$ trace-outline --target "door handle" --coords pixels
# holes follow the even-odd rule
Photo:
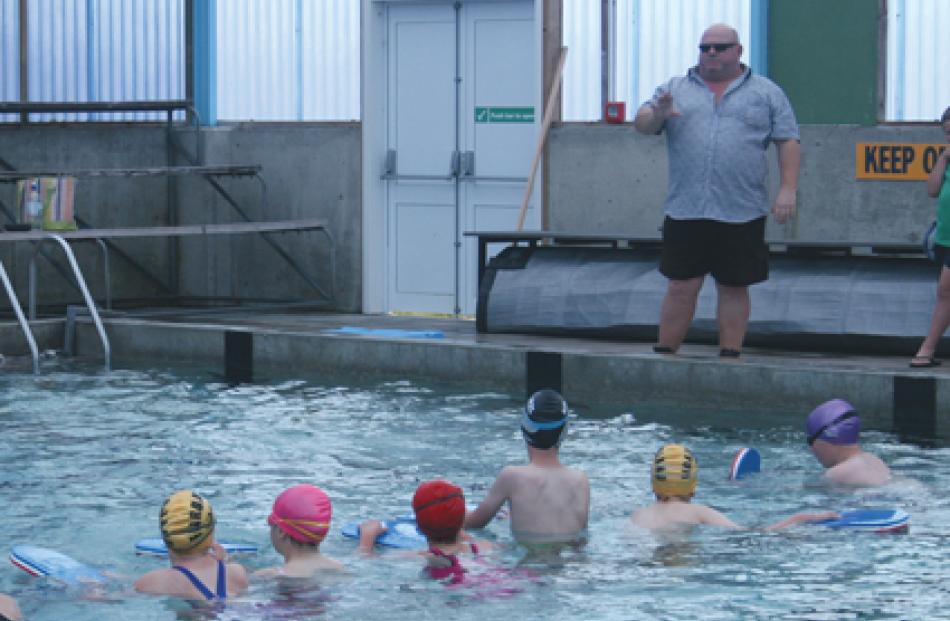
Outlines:
[[[474,151],[466,151],[461,153],[460,158],[460,164],[461,172],[460,176],[465,177],[471,177],[475,175],[475,155]]]
[[[453,168],[447,175],[399,175],[397,169],[397,153],[395,149],[388,149],[385,156],[384,163],[384,171],[380,178],[381,180],[392,181],[451,181],[457,177],[458,157],[457,152],[453,154],[450,164]]]

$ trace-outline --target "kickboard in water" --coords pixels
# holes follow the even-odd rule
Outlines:
[[[845,528],[849,529],[870,531],[880,533],[903,532],[909,529],[909,515],[901,509],[879,508],[875,509],[864,509],[843,511],[838,519],[817,522],[818,525],[839,529]]]
[[[388,520],[383,520],[382,523],[387,527],[386,531],[377,537],[376,542],[380,546],[409,549],[421,549],[426,547],[427,543],[425,536],[419,531],[414,518],[410,516],[402,516]],[[343,526],[342,533],[343,537],[358,539],[360,530],[360,522],[352,522]]]
[[[136,542],[135,547],[135,554],[140,555],[166,557],[168,552],[164,541],[160,538],[144,538]],[[226,541],[217,542],[224,548],[227,553],[231,555],[250,554],[257,554],[258,548],[255,544]]]
[[[729,475],[729,480],[739,480],[751,474],[759,473],[761,468],[761,457],[759,452],[753,448],[741,448],[736,453],[731,464]]]
[[[13,565],[34,576],[43,576],[67,584],[96,583],[103,583],[109,581],[101,572],[80,562],[65,554],[49,549],[31,545],[16,545],[11,548],[10,559]]]

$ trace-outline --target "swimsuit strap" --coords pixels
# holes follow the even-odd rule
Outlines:
[[[217,597],[220,599],[227,599],[227,581],[226,566],[222,560],[218,560],[217,585],[216,584]]]
[[[226,571],[224,563],[219,560],[218,565],[217,580],[216,589],[217,593],[212,593],[204,583],[192,572],[186,567],[176,565],[171,567],[183,574],[192,584],[207,600],[224,599],[227,597],[227,588]]]
[[[434,556],[449,559],[452,565],[440,567],[434,567],[430,566],[426,568],[430,577],[441,580],[451,577],[450,584],[457,584],[462,582],[464,571],[456,555],[448,554],[444,553],[441,549],[434,547],[430,547],[429,552]]]
[[[182,573],[207,600],[214,600],[214,595],[200,579],[196,576],[186,567],[175,565],[172,568]]]

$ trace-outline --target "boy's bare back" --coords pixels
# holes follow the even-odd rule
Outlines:
[[[582,538],[588,522],[589,508],[589,480],[583,471],[563,466],[559,460],[559,447],[568,426],[568,405],[560,394],[550,389],[543,389],[530,396],[522,414],[521,427],[528,451],[529,465],[509,465],[502,469],[485,498],[474,512],[466,515],[465,528],[482,528],[493,518],[506,501],[510,504],[511,533],[521,542],[575,541]]]
[[[561,465],[547,466],[529,464],[505,466],[499,474],[484,500],[466,522],[476,527],[489,520],[507,500],[510,504],[511,532],[521,541],[572,540],[585,530],[588,522],[589,504],[589,480],[584,472]]]
[[[511,531],[520,539],[574,537],[587,528],[589,507],[589,483],[587,475],[582,471],[564,466],[545,467],[530,464],[518,466],[507,466],[500,475],[498,479],[508,479],[510,507]]]

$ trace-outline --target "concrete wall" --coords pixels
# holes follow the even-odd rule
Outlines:
[[[361,230],[362,226],[360,124],[255,124],[247,123],[202,130],[207,164],[235,165],[255,163],[263,166],[262,176],[266,184],[266,205],[260,202],[260,187],[256,180],[229,180],[229,186],[242,197],[241,206],[253,220],[318,218],[327,220],[335,245],[335,310],[357,312],[361,307]],[[200,239],[182,240],[182,291],[219,297],[312,298],[316,293],[259,236],[234,236],[215,240],[213,248]],[[272,236],[323,289],[330,289],[329,250],[326,238],[316,231]],[[181,184],[182,222],[226,222],[238,219],[232,207],[202,179],[188,179]]]
[[[360,185],[360,124],[237,124],[202,130],[204,157],[207,164],[262,164],[267,204],[260,203],[260,186],[252,179],[221,179],[222,183],[254,221],[313,217],[327,219],[336,242],[336,301],[332,309],[357,313],[361,308],[362,203]],[[917,243],[933,216],[934,207],[921,182],[855,181],[854,144],[860,142],[941,143],[942,137],[935,126],[804,125],[798,218],[782,227],[769,220],[767,235],[772,240]],[[550,221],[552,230],[658,237],[666,188],[666,138],[640,135],[630,125],[566,124],[550,130]],[[166,163],[165,129],[159,124],[65,124],[0,127],[0,156],[18,169],[162,166]],[[181,294],[194,297],[282,299],[315,298],[314,292],[259,238],[253,235],[179,240]],[[182,178],[170,184],[166,178],[101,179],[85,178],[79,181],[76,214],[96,227],[158,225],[167,222],[167,195],[178,200],[181,223],[239,221],[231,207],[200,178]],[[168,243],[162,240],[125,240],[116,243],[156,277],[151,281],[113,253],[115,298],[154,300],[169,279]],[[328,247],[323,237],[311,231],[274,236],[321,285],[329,285]],[[77,302],[80,296],[41,260],[40,302]],[[0,255],[25,300],[29,246],[20,243],[18,249],[0,245]],[[89,242],[75,245],[94,294],[101,297],[103,281],[97,247]],[[0,201],[11,210],[14,205],[14,184],[0,184]],[[181,129],[181,140],[191,146],[194,134]],[[772,153],[772,187],[779,181]],[[49,244],[47,251],[62,262],[59,250]]]
[[[918,243],[934,216],[934,201],[927,197],[923,181],[856,181],[855,176],[855,143],[867,142],[940,143],[944,140],[936,125],[901,125],[869,127],[854,125],[802,125],[802,159],[797,218],[783,226],[769,219],[766,238],[773,240]],[[664,136],[645,136],[636,132],[631,125],[567,124],[552,128],[549,138],[550,230],[627,235],[639,237],[658,237],[667,185],[667,154]],[[779,183],[774,153],[770,153],[772,193]]]
[[[251,220],[326,218],[335,241],[336,283],[334,310],[358,311],[360,307],[361,252],[360,127],[356,124],[240,124],[201,130],[205,165],[261,164],[267,202],[261,200],[261,185],[252,178],[218,178]],[[161,124],[40,124],[27,126],[0,125],[0,157],[19,170],[54,169],[155,167],[167,165],[166,132]],[[184,238],[175,241],[180,257],[177,272],[182,296],[200,298],[315,299],[318,295],[257,235]],[[77,184],[76,215],[96,228],[167,225],[169,195],[177,206],[179,224],[242,221],[229,204],[199,177],[139,178],[81,178]],[[152,300],[169,292],[165,287],[171,280],[169,241],[139,239],[114,242],[151,274],[147,276],[116,254],[112,253],[113,295],[117,300]],[[272,235],[322,288],[330,289],[329,248],[325,237],[315,231]],[[40,261],[40,303],[76,302],[81,298],[46,261]],[[25,244],[0,246],[0,255],[25,302],[30,248]],[[100,298],[105,285],[98,250],[92,242],[73,244],[94,296]],[[14,184],[0,184],[0,202],[10,210],[16,209]],[[183,143],[194,149],[194,130],[176,130]],[[45,250],[62,264],[61,251],[49,244]],[[185,165],[185,159],[175,158],[172,165]]]

